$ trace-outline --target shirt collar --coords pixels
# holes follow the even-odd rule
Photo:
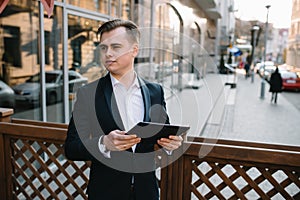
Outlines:
[[[134,75],[135,77],[133,83],[130,87],[137,86],[135,87],[140,88],[140,86],[137,76],[136,72],[134,70]],[[113,87],[114,87],[119,84],[123,85],[122,84],[119,80],[118,80],[115,78],[110,74],[111,82]]]

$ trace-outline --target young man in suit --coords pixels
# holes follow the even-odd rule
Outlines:
[[[154,144],[144,143],[135,135],[127,135],[126,131],[130,130],[135,124],[141,121],[147,121],[163,123],[169,123],[169,118],[166,111],[163,89],[159,84],[151,83],[137,76],[134,70],[134,58],[138,55],[140,33],[137,26],[132,22],[119,19],[115,19],[105,23],[97,30],[100,37],[100,42],[99,46],[101,54],[101,61],[109,73],[104,77],[79,89],[77,93],[77,97],[72,116],[69,125],[67,137],[65,143],[65,154],[68,159],[75,160],[91,160],[90,178],[87,192],[89,199],[121,200],[159,200],[158,186],[155,174]],[[180,147],[183,139],[179,136],[171,136],[168,138],[162,138],[156,142],[168,153]]]

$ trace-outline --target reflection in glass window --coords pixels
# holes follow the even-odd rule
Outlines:
[[[38,53],[38,42],[39,24],[38,11],[39,13],[38,1],[11,1],[9,3],[0,15],[0,25],[1,33],[0,37],[1,45],[1,53],[0,78],[10,87],[14,89],[16,102],[14,105],[14,117],[37,120],[41,120],[40,100],[40,96],[34,96],[34,101],[29,102],[30,98],[27,98],[31,92],[40,86],[39,82],[28,89],[32,90],[23,90],[20,88],[25,81],[31,76],[39,72]],[[23,93],[24,95],[15,95]]]
[[[99,54],[99,49],[97,48],[98,40],[96,35],[98,28],[102,22],[78,16],[70,15],[68,17],[68,27],[69,33],[68,37],[69,47],[69,64],[68,68],[78,72],[82,75],[87,78],[89,82],[93,81],[103,76],[106,72],[104,68],[101,64]]]
[[[111,0],[111,11],[110,15],[113,17],[118,17],[119,15],[119,0]]]
[[[3,29],[4,35],[3,39],[4,43],[4,51],[2,60],[6,62],[7,63],[9,63],[15,67],[21,67],[21,62],[20,43],[20,27],[3,25]]]
[[[121,18],[126,19],[131,19],[131,1],[129,0],[122,0],[122,7]]]
[[[53,83],[57,82],[57,81],[59,74],[49,73],[46,72],[45,81],[47,83]],[[28,83],[38,83],[40,80],[40,74],[37,74],[33,76],[26,81]]]
[[[72,4],[70,5],[76,6],[80,8],[88,9],[89,10],[98,12],[102,14],[108,14],[108,0],[67,0],[67,3]]]
[[[49,72],[57,72],[62,73],[64,69],[69,68],[69,93],[75,93],[77,88],[87,83],[95,80],[106,74],[105,68],[101,65],[100,58],[100,52],[97,47],[98,43],[96,32],[102,21],[94,20],[98,12],[105,19],[120,17],[124,19],[131,19],[131,0],[55,0],[56,4],[53,9],[53,13],[49,18],[45,8],[43,14],[43,30],[40,30],[39,22],[40,18],[39,7],[40,1],[34,0],[27,1],[11,1],[6,7],[0,15],[0,79],[10,87],[14,89],[16,102],[14,105],[15,113],[13,117],[34,120],[43,120],[42,116],[46,117],[46,121],[57,122],[65,122],[63,98],[69,94],[64,94],[62,76],[58,77],[49,74]],[[41,110],[41,88],[46,89],[46,110]],[[41,75],[40,70],[42,63],[46,72],[45,77],[46,83],[42,88],[40,82]],[[68,19],[64,22],[63,13],[64,6],[68,11],[71,6],[72,13],[68,15]],[[68,26],[67,40],[65,44],[63,40],[64,36],[64,23]],[[44,46],[41,45],[39,36],[42,31],[45,38],[42,38]],[[85,11],[93,11],[91,18]],[[67,45],[67,52],[64,52],[64,44]],[[42,54],[44,59],[43,61],[41,55],[42,47],[44,47]],[[77,16],[73,13],[79,13]],[[68,60],[64,61],[67,56]],[[73,72],[76,73],[73,77]]]

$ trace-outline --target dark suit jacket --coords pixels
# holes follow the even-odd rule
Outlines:
[[[117,106],[112,87],[110,76],[108,75],[79,89],[77,93],[77,98],[69,125],[67,136],[65,143],[65,154],[68,159],[82,161],[91,160],[90,178],[87,192],[89,199],[96,199],[113,200],[128,199],[133,175],[134,175],[134,187],[137,200],[150,200],[159,199],[157,182],[155,174],[154,149],[154,144],[138,143],[134,154],[131,149],[121,152],[111,151],[111,158],[105,158],[99,150],[98,143],[100,136],[117,129],[124,130],[122,121]],[[145,112],[144,121],[148,121],[164,123],[169,123],[169,119],[165,107],[164,93],[160,85],[148,82],[138,77],[141,88]]]

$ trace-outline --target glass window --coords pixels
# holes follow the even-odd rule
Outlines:
[[[45,84],[46,92],[46,113],[47,121],[54,122],[64,122],[64,115],[63,102],[64,98],[63,89],[63,79],[62,81],[63,73],[63,38],[63,26],[62,8],[58,6],[54,6],[53,13],[49,19],[45,10],[44,13],[44,40],[45,72],[46,70],[45,77],[46,86]]]
[[[63,52],[63,33],[63,7],[59,6],[54,6],[53,13],[49,19],[45,9],[43,14],[44,18],[43,30],[40,29],[39,22],[39,1],[35,0],[31,1],[14,1],[10,2],[0,15],[0,78],[3,84],[7,85],[13,92],[10,93],[9,99],[13,99],[14,103],[8,104],[15,109],[13,117],[34,120],[43,120],[42,113],[46,113],[46,120],[52,122],[65,122],[63,102],[64,98],[63,83],[63,69],[69,68],[69,81],[68,85],[70,94],[76,93],[78,88],[103,76],[106,72],[105,68],[101,66],[96,33],[98,28],[103,22],[69,14],[68,19],[67,52]],[[104,0],[88,0],[84,1],[72,0],[66,0],[71,4],[80,8],[101,12],[103,14],[108,14],[108,1]],[[40,84],[40,66],[43,61],[40,56],[41,47],[39,36],[41,31],[45,34],[43,40],[44,48],[43,53],[46,83],[43,87]],[[46,110],[42,111],[41,106],[41,87],[46,89]],[[115,15],[120,15],[120,8],[119,1],[115,1],[111,8]],[[122,8],[124,11],[123,17],[128,19],[129,13],[128,7],[130,4],[125,0]],[[68,60],[66,66],[64,66],[64,55],[67,55]]]
[[[120,16],[120,12],[119,14],[120,11],[119,6],[120,6],[119,4],[119,0],[111,0],[111,11],[110,15],[113,17],[118,17]]]
[[[122,5],[121,18],[126,19],[131,19],[131,1],[129,0],[122,0]]]
[[[20,27],[15,26],[3,25],[2,28],[3,26],[4,38],[3,36],[4,48],[3,61],[12,65],[15,67],[21,67],[21,61],[20,42]]]
[[[87,81],[90,82],[95,80],[101,77],[106,73],[105,69],[101,65],[99,58],[99,49],[97,48],[98,40],[96,35],[98,28],[102,22],[100,21],[96,21],[91,19],[85,18],[79,16],[69,15],[68,18],[68,30],[69,34],[68,45],[69,53],[68,51],[69,58],[68,68],[73,71],[77,72],[84,77],[87,78]]]
[[[156,28],[160,31],[155,31],[154,39],[155,45],[154,51],[155,61],[158,65],[157,70],[156,68],[157,74],[156,79],[163,84],[166,79],[171,79],[166,83],[176,84],[173,71],[175,73],[178,63],[178,54],[175,52],[180,52],[176,49],[180,46],[178,37],[179,35],[180,25],[179,18],[177,14],[171,6],[167,4],[161,4],[156,6],[156,23],[157,27]],[[171,85],[165,85],[168,87],[174,87]]]
[[[108,0],[75,0],[67,0],[67,4],[68,3],[75,6],[86,9],[93,11],[100,12],[98,13],[104,14],[108,14]]]
[[[40,83],[30,84],[26,83],[26,80],[33,75],[39,73],[38,54],[38,34],[39,30],[38,8],[38,2],[36,1],[16,1],[11,1],[6,7],[0,15],[0,46],[2,47],[0,50],[1,61],[0,70],[0,77],[8,86],[14,90],[14,117],[16,117],[37,120],[41,120],[41,111],[39,106],[40,98],[38,91],[39,91]]]

